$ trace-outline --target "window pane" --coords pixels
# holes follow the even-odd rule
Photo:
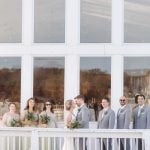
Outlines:
[[[64,58],[52,58],[48,57],[44,58],[40,57],[34,59],[34,95],[37,99],[39,104],[40,110],[42,110],[42,106],[44,101],[49,99],[53,101],[54,107],[54,111],[56,115],[58,121],[63,120],[63,115],[64,105],[63,107],[64,101]]]
[[[64,43],[65,41],[65,0],[35,0],[35,35],[34,33],[36,43]]]
[[[150,42],[150,8],[150,1],[148,0],[125,0],[125,38],[124,36],[125,40],[123,40],[127,43],[143,43]]]
[[[80,42],[83,43],[110,43],[111,41],[111,0],[81,0],[81,20],[80,29],[81,27],[80,34]]]
[[[22,15],[22,1],[20,0],[0,0],[0,42],[3,43],[20,43],[21,41],[21,37]]]
[[[6,112],[8,111],[8,106],[9,102],[15,102],[18,110],[20,109],[20,91],[21,85],[20,87],[21,81],[21,58],[15,58],[1,57],[0,60],[0,117]]]
[[[82,57],[80,61],[80,93],[86,96],[86,102],[91,110],[91,121],[97,120],[97,117],[99,109],[101,108],[100,105],[102,98],[107,97],[111,98],[110,97],[111,79],[111,58],[108,57],[102,58],[97,57],[93,58]],[[94,110],[94,114],[92,113]],[[94,115],[95,114],[97,115]]]
[[[143,94],[148,98],[150,98],[150,92],[149,94],[150,88],[150,79],[149,81],[150,73],[150,66],[149,61],[150,63],[150,57],[126,57],[124,60],[124,93],[129,99],[131,104],[135,104],[134,96],[138,93]]]

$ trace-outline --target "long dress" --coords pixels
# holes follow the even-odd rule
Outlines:
[[[40,146],[40,150],[52,150],[57,149],[54,147],[57,147],[56,144],[57,146],[56,142],[57,142],[56,138],[54,143],[54,138],[52,137],[43,137],[45,138],[40,138],[40,142],[38,143],[40,143],[39,148]],[[44,111],[40,113],[39,118],[40,120],[40,116],[45,115],[47,115],[49,118],[49,120],[47,124],[47,128],[57,128],[56,118],[54,113],[50,112],[49,113],[45,111]]]
[[[16,127],[20,125],[18,124],[20,119],[19,114],[15,113],[13,114],[9,112],[8,112],[4,114],[6,118],[4,125],[7,127]],[[11,150],[15,148],[15,150],[19,150],[19,137],[8,137],[9,139],[9,144],[7,138],[4,138],[5,143],[3,149],[7,149]],[[1,146],[0,148],[1,150]]]
[[[37,112],[32,112],[32,114],[34,119],[30,120],[27,119],[27,116],[29,112],[29,110],[25,110],[23,111],[24,117],[24,122],[23,127],[37,127],[38,122],[39,118],[39,116]],[[22,140],[21,146],[22,144],[21,150],[30,150],[31,148],[31,138],[29,137],[22,137],[21,142]]]
[[[74,138],[70,137],[65,137],[64,140],[64,144],[62,150],[74,150],[75,149],[74,146]],[[65,118],[65,127],[63,128],[68,129],[67,125],[72,121],[73,117],[71,112],[69,111],[68,111]]]

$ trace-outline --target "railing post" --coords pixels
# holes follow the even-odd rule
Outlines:
[[[145,150],[149,150],[150,148],[150,132],[146,131],[147,132],[143,132],[143,138],[145,142]]]
[[[37,129],[33,129],[32,131],[31,140],[31,150],[39,150],[39,144],[38,131]]]

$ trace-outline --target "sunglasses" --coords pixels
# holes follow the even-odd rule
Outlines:
[[[120,99],[120,101],[125,102],[125,99]]]
[[[50,106],[52,104],[46,104],[46,106]]]

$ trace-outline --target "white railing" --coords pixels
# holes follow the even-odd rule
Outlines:
[[[118,130],[114,129],[110,130],[106,129],[102,130],[98,129],[74,129],[74,130],[58,128],[59,129],[37,128],[0,128],[0,150],[62,150],[63,145],[65,140],[65,143],[68,139],[70,143],[71,142],[74,142],[67,146],[70,146],[72,146],[76,148],[74,150],[78,150],[83,146],[83,150],[87,147],[87,150],[104,150],[103,143],[107,144],[106,145],[106,150],[120,150],[121,144],[120,146],[120,142],[123,138],[125,147],[126,149],[127,145],[127,144],[129,140],[130,150],[150,150],[150,130]],[[140,144],[140,139],[142,139],[142,148],[140,149],[138,145],[139,142]],[[79,144],[81,141],[87,144]],[[69,148],[71,149],[64,149],[67,150],[73,150],[71,147]]]

